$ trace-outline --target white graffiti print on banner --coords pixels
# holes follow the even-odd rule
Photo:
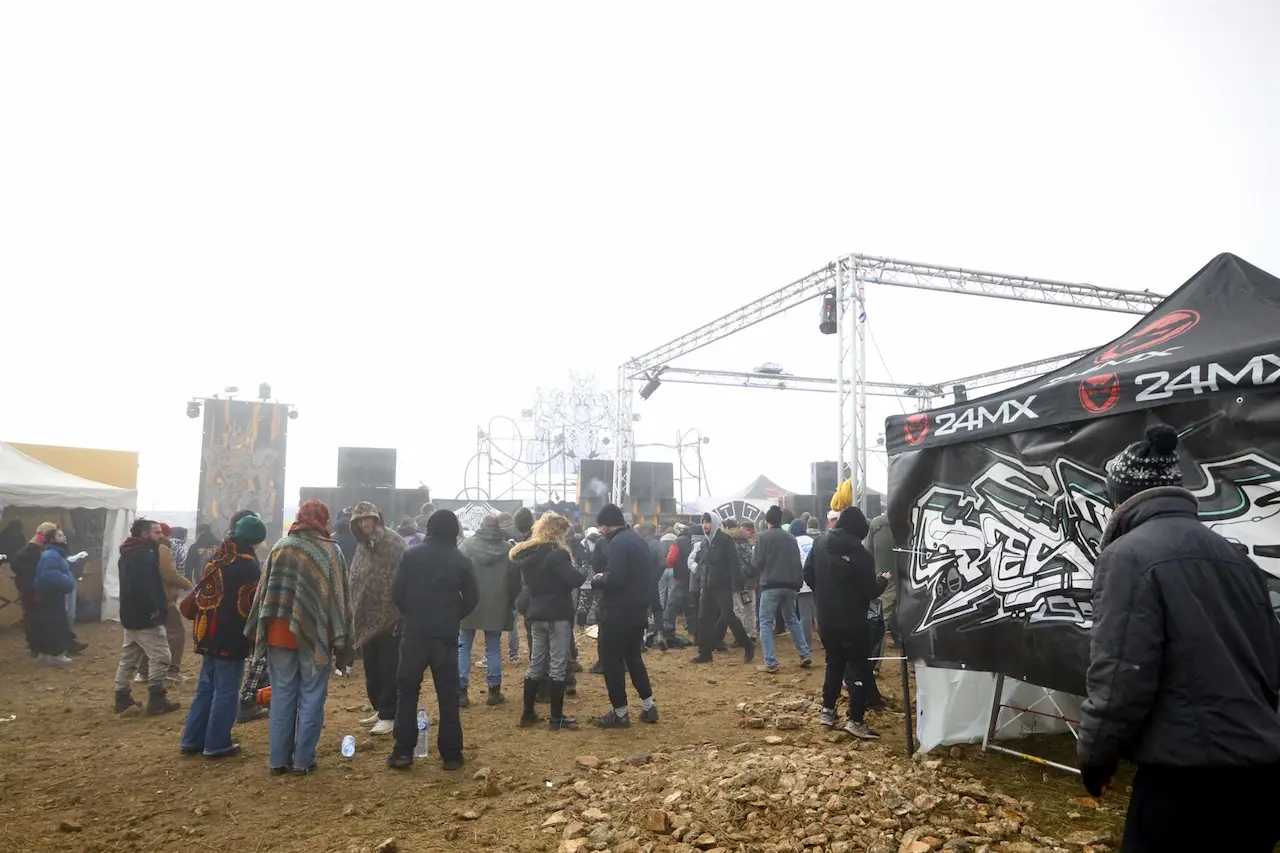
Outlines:
[[[999,460],[976,478],[966,491],[934,486],[913,507],[913,539],[908,583],[916,589],[930,589],[930,604],[916,631],[988,610],[982,623],[1015,618],[1036,622],[1070,622],[1086,628],[1092,620],[1091,592],[1094,562],[1110,510],[1103,476],[1061,458],[1054,467],[1029,467],[1010,457],[989,451]]]
[[[914,589],[929,591],[929,605],[915,632],[980,614],[975,625],[1017,618],[1032,623],[1070,623],[1086,629],[1091,626],[1093,565],[1098,555],[1101,535],[1112,512],[1106,493],[1104,475],[1062,458],[1052,467],[1028,466],[1011,457],[988,450],[998,461],[978,476],[966,490],[933,487],[912,507],[913,536],[908,584]],[[1280,579],[1280,463],[1261,453],[1249,452],[1197,463],[1198,475],[1189,486],[1198,500],[1200,520],[1233,543],[1274,578]]]

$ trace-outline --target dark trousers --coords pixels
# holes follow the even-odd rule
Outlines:
[[[34,616],[31,636],[33,641],[32,648],[38,653],[55,656],[63,655],[70,646],[72,635],[66,612],[65,595],[59,594],[42,594],[34,606]]]
[[[689,597],[689,584],[687,579],[680,581],[676,581],[670,589],[666,606],[664,610],[662,624],[665,635],[669,641],[676,633],[676,620],[681,613],[686,611],[686,601]],[[686,623],[691,626],[691,622],[686,612]]]
[[[366,691],[370,702],[381,720],[391,720],[396,717],[397,689],[400,637],[398,626],[364,644],[362,652]]]
[[[869,687],[874,677],[868,661],[869,638],[866,631],[834,631],[820,627],[819,635],[824,648],[826,666],[823,690],[823,708],[834,709],[847,673],[850,696],[848,718],[862,723],[869,698]]]
[[[1164,853],[1168,851],[1229,850],[1233,853],[1270,853],[1280,839],[1280,812],[1261,801],[1280,784],[1280,765],[1232,768],[1182,768],[1142,765],[1134,776],[1122,847],[1124,853]],[[1225,823],[1211,818],[1215,815],[1226,816]]]
[[[734,593],[730,590],[704,590],[700,597],[699,629],[698,634],[700,653],[705,656],[711,654],[716,644],[721,642],[727,628],[731,631],[738,644],[744,647],[751,643],[741,621],[734,613],[732,599]]]
[[[454,636],[446,638],[418,638],[402,637],[397,678],[398,699],[394,730],[395,752],[410,755],[418,742],[417,717],[423,677],[426,670],[431,670],[438,704],[438,716],[433,722],[437,732],[437,749],[442,760],[460,760],[463,756],[463,736],[460,717],[459,698],[458,643],[456,631]]]
[[[644,626],[617,625],[606,622],[600,623],[598,638],[598,653],[611,707],[618,708],[627,706],[626,678],[629,672],[632,684],[641,700],[648,699],[653,695],[643,656]]]

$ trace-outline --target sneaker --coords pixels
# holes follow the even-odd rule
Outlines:
[[[379,719],[370,730],[370,734],[374,736],[380,736],[390,734],[394,731],[394,720]]]
[[[289,773],[289,767],[272,767],[269,772],[271,776],[281,776],[285,775]]]
[[[239,741],[233,741],[232,746],[228,749],[220,752],[212,753],[204,753],[205,760],[215,760],[233,757],[239,755],[241,748]]]
[[[508,660],[508,664],[516,665],[520,663],[521,659],[519,655],[515,654],[516,655],[509,655]]]
[[[180,673],[173,673],[165,675],[164,680],[169,683],[176,684],[184,684],[188,678]]]
[[[836,718],[834,710],[827,710],[823,709],[820,714],[820,726],[828,729],[833,728],[836,722]]]
[[[180,755],[184,757],[193,757],[203,753],[203,747],[180,747]]]
[[[778,674],[781,668],[777,665],[763,665],[756,668],[758,672],[769,674]]]
[[[64,654],[58,655],[44,655],[38,660],[42,665],[54,667],[64,667],[69,666],[73,663],[72,659]]]
[[[629,728],[631,723],[629,714],[621,716],[617,715],[615,711],[611,710],[602,716],[593,720],[593,723],[596,727],[604,729],[618,729]]]
[[[710,654],[706,655],[700,654],[688,661],[692,664],[709,664],[713,662],[713,659]]]
[[[803,658],[800,662],[800,668],[807,669],[812,667],[812,658]]]
[[[474,668],[480,670],[487,670],[487,661],[481,660],[474,663]]]
[[[132,680],[134,684],[135,683],[142,684],[147,682],[147,678],[140,672],[136,672]]]
[[[658,709],[656,703],[652,708],[642,710],[640,717],[641,721],[647,723],[654,724],[658,723],[660,718]]]
[[[377,723],[380,718],[378,713],[376,712],[367,717],[360,720],[358,725],[365,726],[371,726]]]
[[[296,776],[303,776],[312,774],[318,771],[318,764],[314,763],[306,768],[293,768],[291,772]]]
[[[405,752],[393,751],[391,755],[387,758],[386,763],[390,769],[407,769],[411,767],[413,763],[413,756],[411,752]]]
[[[579,730],[577,719],[566,716],[559,719],[552,718],[548,723],[550,731],[575,731]]]
[[[248,702],[241,702],[236,721],[240,725],[270,716],[268,709],[260,706],[254,701]]]
[[[879,733],[872,729],[864,722],[858,722],[850,720],[846,724],[843,730],[847,733],[857,738],[865,740],[875,740],[880,738]]]

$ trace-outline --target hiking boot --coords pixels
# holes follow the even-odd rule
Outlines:
[[[269,714],[268,709],[262,707],[253,701],[243,702],[240,702],[236,722],[240,724],[250,722],[267,717]]]
[[[580,729],[577,720],[572,717],[565,716],[558,719],[551,719],[548,724],[551,731],[576,731]]]
[[[748,640],[744,647],[744,663],[751,663],[755,658],[756,647],[754,642],[748,639]]]
[[[448,758],[443,760],[442,765],[443,770],[451,772],[458,770],[464,765],[464,758],[460,756]]]
[[[656,703],[652,708],[646,709],[642,709],[640,716],[641,721],[647,723],[654,724],[658,723],[660,718],[658,709]]]
[[[875,740],[880,738],[879,733],[869,727],[865,722],[860,722],[851,720],[846,723],[843,730],[847,733],[857,738],[865,740]]]
[[[471,704],[467,691],[465,689],[460,692],[459,699],[459,708],[469,708]]]
[[[689,660],[690,664],[709,664],[713,662],[713,657],[709,654],[700,654]]]
[[[721,643],[714,646],[713,649],[714,652],[719,652],[724,653],[729,651],[728,647],[722,643]]]
[[[385,761],[390,769],[407,769],[411,767],[413,763],[413,757],[412,752],[403,752],[396,750],[391,753]]]
[[[606,729],[620,729],[629,728],[631,723],[629,714],[618,716],[612,709],[604,715],[593,720],[593,725],[599,728]]]
[[[146,715],[160,715],[180,710],[180,704],[167,698],[164,686],[150,688],[148,702],[145,711]]]
[[[766,674],[778,674],[780,671],[780,666],[776,665],[764,665],[757,667],[757,671]]]
[[[829,729],[834,727],[836,722],[836,718],[834,710],[829,710],[823,709],[820,714],[820,718],[819,722],[821,727]]]
[[[800,668],[807,669],[812,667],[812,658],[803,658],[800,662]]]
[[[502,704],[506,701],[505,697],[501,692],[501,687],[498,685],[489,687],[486,705],[490,706],[494,706]]]
[[[281,776],[286,775],[290,772],[288,767],[271,767],[268,773],[272,776]]]
[[[114,713],[122,713],[134,707],[141,707],[141,703],[134,699],[131,695],[131,691],[127,689],[123,691],[116,691],[115,696],[115,700]]]
[[[524,728],[528,728],[536,726],[544,722],[544,718],[536,713],[523,712],[519,722],[519,727]]]

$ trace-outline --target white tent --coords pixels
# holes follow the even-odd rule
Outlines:
[[[118,488],[86,479],[49,466],[0,441],[0,512],[5,506],[69,509],[101,509],[107,513],[103,539],[103,618],[117,618],[119,594],[118,553],[120,545],[126,537],[136,511],[137,491]]]

